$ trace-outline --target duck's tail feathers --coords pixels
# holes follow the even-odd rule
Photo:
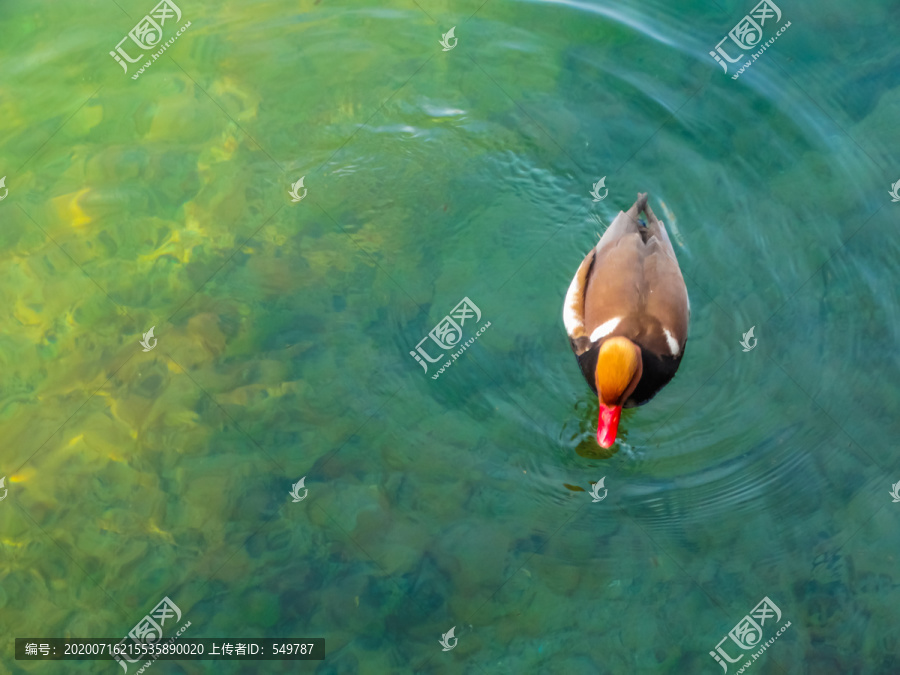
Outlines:
[[[638,193],[638,197],[636,201],[634,206],[637,214],[644,212],[647,207],[648,199],[648,193]]]
[[[638,193],[637,199],[627,212],[620,212],[602,237],[598,245],[598,249],[603,247],[606,242],[616,240],[628,233],[639,232],[645,241],[651,236],[659,233],[659,222],[648,203],[648,193]],[[641,213],[646,214],[646,223],[639,218]]]
[[[632,220],[638,222],[638,217],[643,213],[646,217],[646,224],[642,222],[638,223],[643,227],[648,228],[651,232],[656,229],[656,225],[659,221],[656,219],[656,215],[648,202],[648,197],[646,192],[639,192],[637,199],[628,211],[627,216]]]
[[[666,248],[671,250],[672,246],[668,234],[662,221],[658,220],[648,202],[648,193],[638,193],[636,201],[626,214],[632,222],[642,234],[642,238],[647,241],[654,236],[658,237],[664,241]],[[644,219],[639,219],[640,214],[644,214]],[[674,257],[674,250],[672,254]]]
[[[634,204],[630,207],[626,213],[630,220],[638,222],[638,218],[642,213],[646,214],[647,218],[651,223],[656,220],[655,216],[649,206],[648,201],[648,193],[638,193],[637,199]]]

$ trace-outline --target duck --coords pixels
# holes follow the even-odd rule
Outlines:
[[[570,343],[584,377],[599,401],[597,444],[608,449],[615,443],[622,409],[640,406],[648,402],[675,376],[684,354],[690,318],[690,304],[686,285],[666,228],[649,207],[647,193],[638,193],[637,200],[626,212],[620,211],[594,248],[584,258],[571,281],[564,300],[563,319]]]

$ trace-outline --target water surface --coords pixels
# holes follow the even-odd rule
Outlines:
[[[166,596],[181,608],[186,637],[325,637],[327,658],[307,663],[196,661],[154,663],[153,672],[478,673],[722,673],[710,652],[766,596],[783,616],[762,626],[765,641],[787,620],[791,625],[751,667],[762,673],[896,673],[897,528],[891,485],[900,480],[897,273],[900,216],[887,191],[899,179],[897,12],[879,3],[779,6],[790,27],[735,81],[708,55],[753,3],[511,1],[180,3],[182,35],[135,80],[108,54],[154,4],[64,1],[3,7],[0,167],[10,193],[0,204],[0,327],[0,471],[10,492],[0,506],[1,673],[120,672],[109,662],[36,663],[12,660],[12,637],[120,637]],[[593,443],[597,405],[570,352],[561,319],[562,298],[577,265],[620,209],[627,209],[641,190],[670,229],[692,302],[690,337],[678,375],[649,405],[623,414],[620,442],[606,454]],[[436,380],[408,354],[465,297],[482,313],[463,327],[466,339],[491,324]],[[444,653],[438,641],[453,626],[459,643]],[[603,176],[609,194],[595,203],[589,189]],[[138,343],[152,325],[158,345],[146,353]],[[304,476],[307,496],[295,504],[288,492]],[[746,353],[739,340],[753,325],[758,344]],[[294,203],[288,191],[303,176],[307,195]],[[589,490],[602,477],[608,496],[593,503]],[[458,43],[446,52],[438,41],[453,26]]]

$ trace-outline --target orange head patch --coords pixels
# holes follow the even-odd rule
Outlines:
[[[621,405],[621,400],[638,373],[642,368],[639,348],[627,338],[618,336],[607,339],[601,346],[599,351],[595,374],[595,380],[600,400],[605,404],[611,406]]]

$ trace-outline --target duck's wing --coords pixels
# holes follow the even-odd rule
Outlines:
[[[595,258],[599,255],[601,260],[605,260],[609,255],[618,255],[611,252],[625,236],[638,231],[637,219],[621,212],[603,234],[596,246],[584,257],[569,286],[563,306],[563,321],[566,326],[566,331],[573,342],[589,335],[595,326],[588,328],[585,324],[585,301],[587,294],[588,282],[596,276],[598,267],[595,263]]]
[[[587,286],[587,280],[594,262],[595,250],[592,249],[585,257],[571,281],[565,297],[563,311],[563,321],[573,349],[576,355],[580,355],[590,347],[590,341],[585,332],[584,319],[585,297],[585,290]]]
[[[595,248],[587,254],[572,279],[565,299],[563,317],[575,353],[580,356],[598,341],[611,335],[621,335],[640,343],[642,347],[662,356],[679,358],[686,341],[690,310],[686,287],[670,239],[663,223],[657,219],[647,203],[647,195],[643,192],[627,212],[620,212],[603,235]],[[647,214],[646,226],[639,221],[641,213]]]
[[[643,274],[647,287],[653,291],[645,296],[644,311],[654,328],[647,337],[653,350],[659,354],[680,358],[686,342],[690,315],[690,306],[686,286],[670,239],[663,222],[659,221],[647,204],[645,211],[648,221],[649,236],[645,245],[645,256],[643,260]]]
[[[602,237],[594,250],[594,262],[587,280],[584,304],[584,330],[592,343],[613,333],[627,336],[633,310],[641,305],[644,288],[642,277],[643,242],[638,221],[627,213],[620,212]]]
[[[663,223],[658,220],[648,205],[646,193],[642,193],[627,212],[620,212],[595,249],[595,256],[587,281],[585,292],[583,330],[592,343],[611,335],[624,335],[659,356],[680,357],[686,341],[690,310],[686,287],[670,240]],[[646,215],[646,226],[638,220],[642,213]]]

